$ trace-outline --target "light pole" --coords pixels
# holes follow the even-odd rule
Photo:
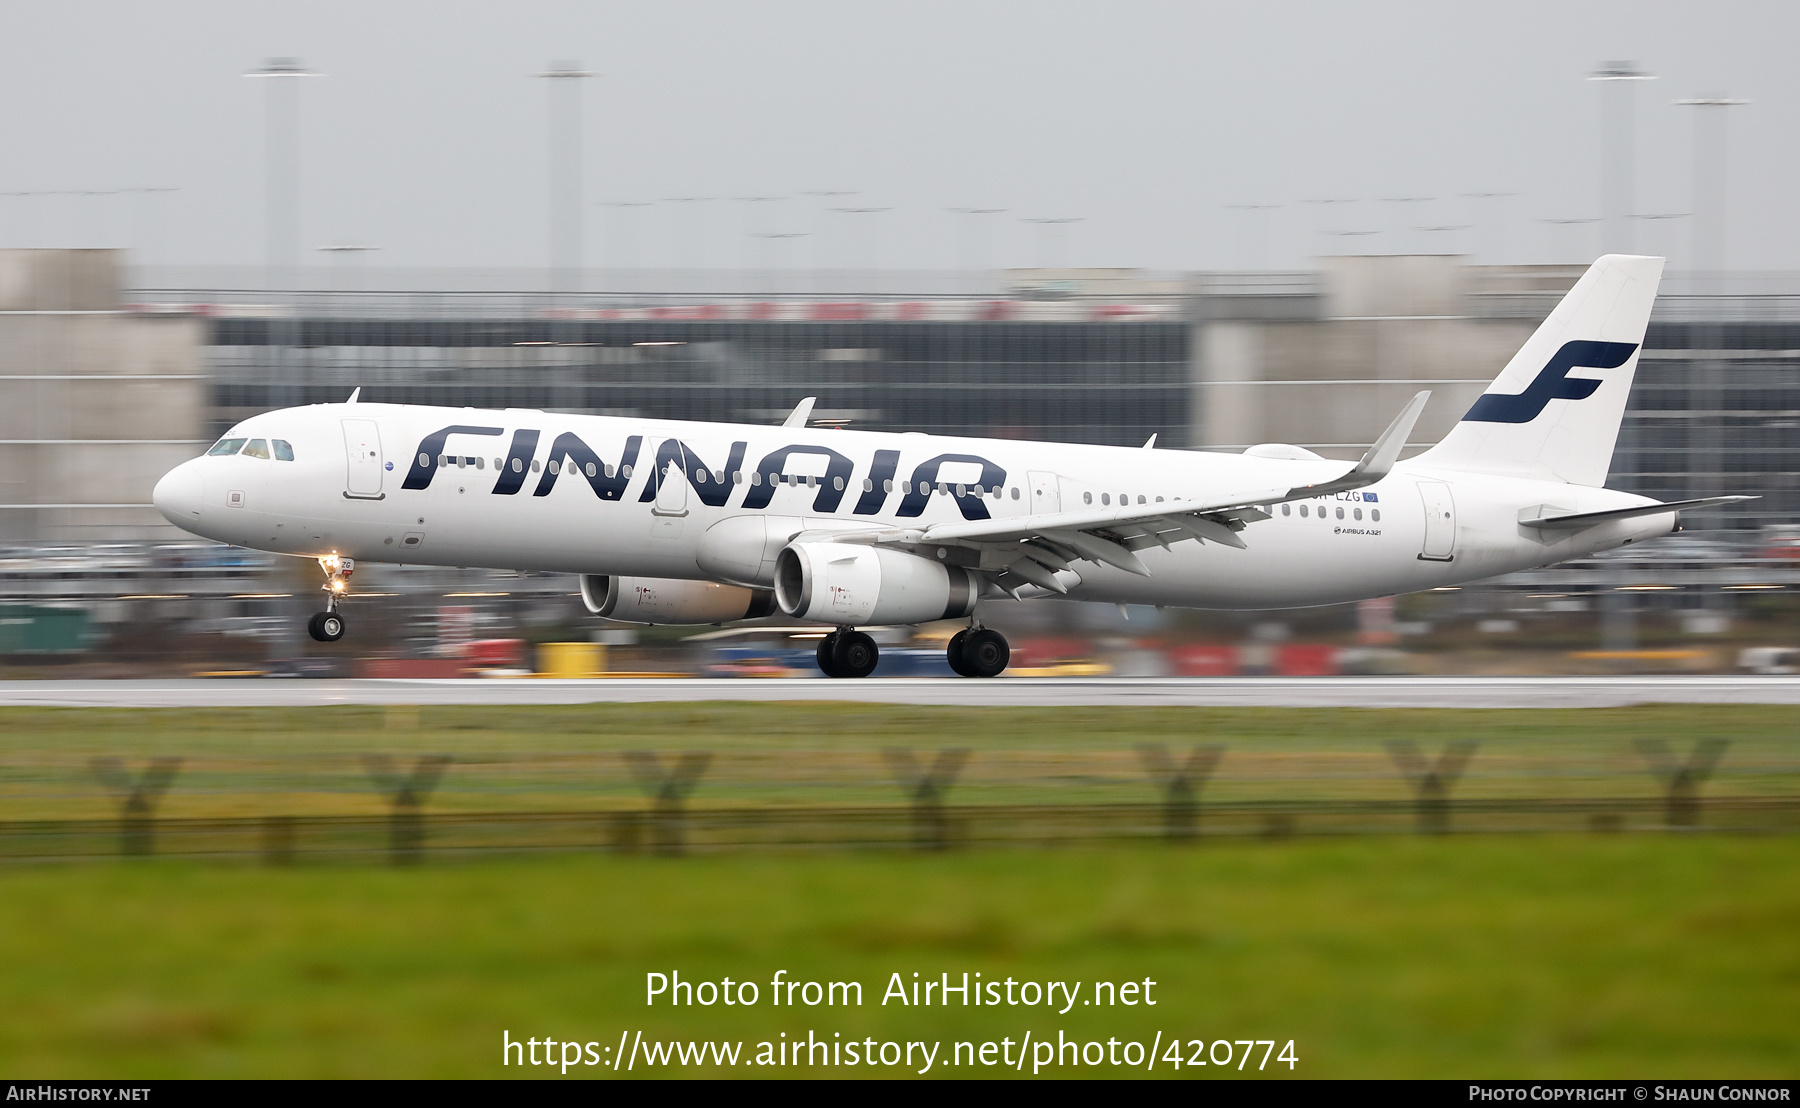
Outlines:
[[[980,218],[1004,213],[1008,209],[968,207],[952,207],[944,210],[967,218],[960,223],[959,245],[960,249],[959,263],[964,272],[975,273],[984,272],[991,269],[991,226],[988,220]]]
[[[746,196],[734,198],[736,202],[744,204],[745,225],[744,229],[747,241],[754,255],[754,241],[761,236],[761,221],[756,218],[756,213],[762,205],[784,201],[786,196]],[[758,257],[753,256],[746,259],[745,269],[748,271],[757,268]]]
[[[1333,218],[1332,213],[1337,206],[1356,202],[1353,198],[1322,198],[1303,201],[1307,205],[1314,207],[1316,212],[1315,232],[1323,239],[1340,233],[1341,228],[1337,220]]]
[[[749,237],[753,240],[760,240],[762,244],[760,267],[767,280],[766,294],[772,297],[779,294],[778,277],[774,255],[779,243],[806,237],[806,232],[752,232]]]
[[[1601,177],[1602,225],[1601,245],[1603,253],[1633,253],[1633,228],[1635,149],[1635,119],[1632,92],[1635,82],[1655,79],[1653,75],[1639,69],[1630,61],[1609,61],[1604,63],[1586,79],[1602,83],[1605,96],[1603,115],[1603,156]]]
[[[860,194],[857,190],[805,190],[800,194],[814,198],[815,202],[812,252],[815,281],[820,282],[823,291],[823,274],[829,267],[829,258],[827,254],[827,228],[832,202]]]
[[[1040,269],[1066,268],[1067,263],[1067,247],[1068,227],[1082,221],[1084,217],[1024,217],[1021,222],[1033,224],[1038,228],[1038,252],[1037,264]]]
[[[1677,100],[1675,104],[1703,109],[1695,114],[1693,167],[1694,175],[1692,210],[1695,214],[1693,251],[1695,268],[1716,278],[1723,273],[1726,264],[1727,148],[1726,108],[1748,104],[1746,100],[1713,95]]]
[[[548,127],[549,211],[549,240],[550,292],[580,291],[582,259],[582,105],[579,82],[595,75],[583,69],[577,60],[553,62],[535,77],[549,81]]]
[[[715,199],[711,197],[686,196],[663,198],[662,202],[675,205],[671,213],[692,213],[692,225],[686,228],[692,237],[693,252],[692,257],[694,271],[697,275],[704,267],[705,252],[703,210],[700,206]],[[679,229],[685,222],[681,215],[672,215],[677,229],[671,236],[672,241],[679,238]]]
[[[1487,264],[1505,264],[1505,240],[1504,201],[1519,194],[1515,192],[1488,191],[1461,194],[1466,199],[1477,201],[1479,206],[1496,209],[1487,213],[1487,219],[1471,214],[1471,224],[1479,227],[1485,224],[1490,230],[1486,237],[1490,240]]]
[[[1601,222],[1599,218],[1585,217],[1581,218],[1547,218],[1539,221],[1550,227],[1571,228],[1595,225]],[[1590,247],[1579,247],[1574,253],[1573,260],[1582,261],[1592,261]],[[1550,254],[1558,254],[1562,236],[1553,230],[1551,233],[1552,243]],[[1561,260],[1567,261],[1571,258],[1565,255]]]
[[[879,231],[878,222],[874,217],[891,210],[891,207],[875,206],[865,207],[840,207],[832,209],[843,214],[869,216],[868,224],[867,251],[867,270],[870,280],[874,280],[879,264]]]
[[[296,57],[269,58],[262,68],[247,72],[243,76],[265,79],[266,237],[265,264],[268,287],[272,291],[293,288],[299,274],[299,118],[298,79],[323,75],[306,69]]]
[[[609,240],[613,266],[622,272],[636,271],[639,266],[635,217],[635,210],[652,206],[652,201],[601,201],[599,205],[616,211],[614,233]]]
[[[1240,229],[1242,236],[1240,247],[1240,260],[1245,271],[1264,268],[1267,249],[1267,220],[1263,213],[1278,209],[1280,204],[1267,204],[1241,203],[1225,205],[1227,209],[1243,213]]]
[[[1700,290],[1715,304],[1702,324],[1693,331],[1693,346],[1716,352],[1723,344],[1721,313],[1727,261],[1727,108],[1745,105],[1747,101],[1716,94],[1677,100],[1676,105],[1698,108],[1694,119],[1693,252]],[[1719,360],[1709,359],[1691,366],[1696,378],[1690,390],[1695,446],[1689,469],[1691,488],[1723,488],[1723,389],[1718,385],[1725,368]],[[1710,509],[1698,518],[1717,527],[1724,517],[1722,510]],[[1722,595],[1707,594],[1705,601],[1709,609],[1722,600]]]
[[[1688,217],[1689,213],[1641,213],[1633,216],[1634,220],[1647,222],[1653,226]],[[1666,240],[1667,236],[1660,233],[1650,237],[1650,240],[1644,249],[1648,253],[1657,253],[1666,257],[1675,252],[1668,247],[1672,244]]]
[[[360,292],[362,261],[367,254],[379,250],[379,247],[357,244],[334,244],[317,247],[318,252],[325,254],[333,260],[332,270],[337,291],[351,291],[351,287]],[[344,281],[346,270],[354,270],[354,274],[349,281]]]
[[[1402,207],[1399,211],[1399,221],[1394,228],[1396,233],[1396,253],[1409,252],[1415,244],[1409,235],[1400,234],[1413,224],[1407,217],[1406,211],[1415,210]],[[1397,205],[1409,205],[1428,204],[1436,198],[1418,196],[1383,197],[1380,202]]]

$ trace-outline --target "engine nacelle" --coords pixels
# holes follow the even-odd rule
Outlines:
[[[620,621],[657,625],[699,625],[723,623],[771,615],[775,607],[772,590],[746,588],[702,581],[583,574],[580,579],[581,596],[587,609],[596,615]]]
[[[903,552],[866,545],[812,541],[789,544],[776,558],[775,600],[785,615],[844,626],[879,624],[911,624],[970,615],[979,594],[979,583],[970,571]]]

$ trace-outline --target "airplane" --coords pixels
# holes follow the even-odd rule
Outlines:
[[[313,638],[334,643],[346,633],[342,608],[358,561],[575,573],[585,607],[597,616],[640,624],[705,625],[780,614],[831,628],[817,648],[818,667],[830,677],[868,677],[880,652],[862,626],[967,620],[945,647],[950,668],[964,677],[997,677],[1009,664],[1009,643],[980,619],[996,603],[1052,598],[1212,609],[1274,609],[1340,603],[1440,587],[1561,562],[1678,531],[1678,511],[1752,499],[1724,495],[1666,503],[1603,487],[1661,275],[1663,258],[1607,254],[1595,262],[1441,442],[1405,461],[1399,457],[1430,393],[1420,391],[1353,466],[1293,445],[1266,444],[1233,453],[1132,448],[807,427],[810,397],[779,427],[360,402],[272,410],[240,422],[202,456],[175,467],[155,485],[153,503],[178,528],[224,543],[319,561],[326,604],[308,623]]]

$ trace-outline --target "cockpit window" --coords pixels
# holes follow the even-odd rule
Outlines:
[[[267,460],[271,457],[266,439],[260,438],[250,440],[241,453],[245,456]]]
[[[276,460],[287,461],[295,460],[293,449],[289,441],[278,439],[271,440],[274,454]]]
[[[227,456],[237,454],[247,440],[243,438],[227,438],[221,440],[209,450],[207,456]]]

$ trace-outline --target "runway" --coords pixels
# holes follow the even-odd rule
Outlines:
[[[1008,706],[1549,708],[1612,707],[1654,703],[1723,704],[1800,704],[1800,676],[1644,676],[1638,677],[1074,678],[954,679],[668,679],[306,680],[255,679],[0,681],[0,706],[67,706],[169,708],[416,704],[515,705],[702,702],[831,702],[984,707]]]

